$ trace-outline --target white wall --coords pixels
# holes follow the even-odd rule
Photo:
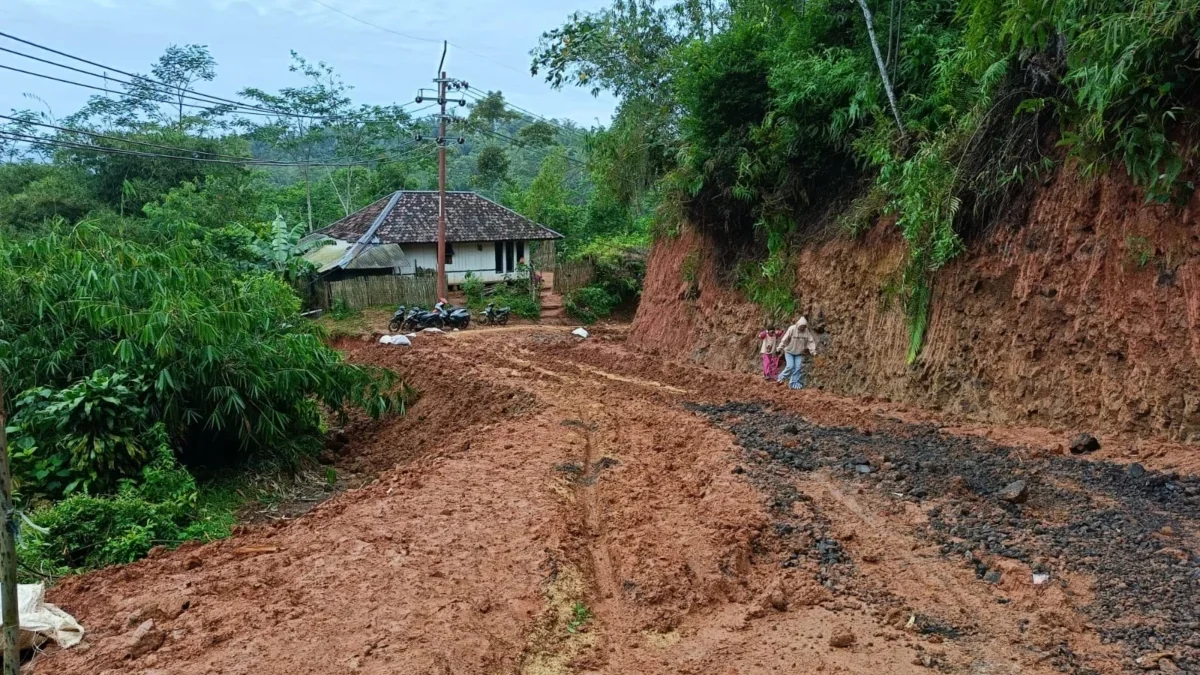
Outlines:
[[[447,283],[452,285],[461,283],[469,271],[487,283],[502,281],[505,275],[495,273],[495,242],[456,242],[452,244],[454,252],[453,262],[446,267]],[[403,270],[403,274],[414,274],[416,267],[432,270],[436,269],[437,257],[437,244],[406,244],[402,246],[409,265]],[[528,243],[525,249],[528,253]]]

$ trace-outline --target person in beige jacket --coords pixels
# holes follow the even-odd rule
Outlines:
[[[800,389],[804,388],[803,377],[803,354],[816,355],[816,336],[809,330],[806,318],[801,316],[796,323],[790,326],[778,343],[776,349],[784,354],[786,362],[786,368],[778,375],[777,382],[782,383],[785,379],[789,379],[789,389]]]

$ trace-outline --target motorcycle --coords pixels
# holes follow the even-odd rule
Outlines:
[[[509,307],[495,308],[495,303],[489,303],[483,313],[483,320],[486,325],[507,325],[511,310]]]
[[[405,305],[399,305],[399,306],[389,322],[388,327],[390,332],[399,332],[403,327],[408,314],[407,309]]]
[[[471,315],[469,310],[465,308],[456,308],[448,305],[444,302],[438,302],[435,306],[435,311],[441,312],[445,325],[451,328],[466,329],[469,325],[471,319]]]
[[[435,310],[431,311],[426,311],[415,305],[406,317],[403,323],[404,328],[410,330],[419,330],[427,328],[435,328],[442,329],[445,325],[444,315],[439,311]]]

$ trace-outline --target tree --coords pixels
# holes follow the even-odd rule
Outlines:
[[[499,91],[490,92],[483,98],[473,103],[467,121],[476,128],[495,132],[498,123],[518,119],[518,116],[507,108],[503,94]]]
[[[567,173],[568,163],[565,150],[560,149],[545,157],[537,176],[528,187],[515,198],[516,210],[532,220],[548,227],[569,237],[577,232],[583,219],[582,210],[567,184]]]
[[[482,149],[476,158],[475,179],[482,185],[493,191],[496,185],[507,178],[510,166],[510,162],[507,152],[501,147],[497,145],[489,145]]]
[[[898,129],[902,136],[904,132],[904,126],[897,107],[895,95],[889,75],[881,53],[875,33],[873,17],[866,0],[857,0],[863,14],[869,38],[875,57],[880,76]]]
[[[182,46],[170,45],[151,70],[154,80],[167,86],[146,90],[148,97],[154,94],[155,90],[165,93],[170,93],[176,104],[177,114],[177,126],[183,127],[185,116],[184,109],[189,90],[194,83],[200,81],[213,81],[216,76],[216,61],[209,52],[207,46],[192,44]],[[143,80],[133,80],[139,87],[148,84]]]
[[[523,127],[518,131],[517,138],[525,145],[537,148],[553,145],[557,140],[558,129],[555,126],[547,122],[539,120]]]
[[[232,110],[230,105],[218,103],[207,105],[203,99],[188,92],[196,82],[215,80],[217,63],[205,45],[188,44],[183,46],[171,45],[151,67],[151,76],[136,75],[123,85],[124,92],[116,95],[97,95],[90,97],[82,109],[64,119],[68,127],[120,129],[134,130],[146,122],[150,122],[183,130],[193,127],[202,130],[214,124],[218,118]],[[188,108],[199,110],[193,113],[186,112]]]
[[[728,0],[684,0],[665,6],[655,0],[616,0],[611,7],[592,13],[574,13],[563,26],[544,33],[533,53],[532,74],[545,73],[545,80],[555,89],[572,84],[590,89],[595,96],[605,89],[620,98],[642,96],[669,96],[673,50],[691,41],[710,38],[728,23],[731,14]]]
[[[389,161],[389,151],[395,144],[397,139],[406,136],[409,129],[409,116],[400,106],[363,106],[326,121],[320,129],[328,138],[332,146],[329,158],[335,161],[348,163],[365,159],[378,159],[385,162]],[[348,167],[327,171],[327,176],[343,209],[344,215],[349,215],[362,206],[357,189],[367,178],[370,172],[366,167]]]
[[[311,63],[292,50],[292,62],[288,71],[300,74],[307,82],[305,86],[281,88],[275,95],[257,88],[246,88],[239,94],[279,113],[264,118],[263,122],[244,120],[242,124],[252,139],[268,144],[292,161],[311,163],[318,152],[318,147],[329,140],[323,124],[330,118],[338,118],[346,115],[351,104],[348,92],[350,88],[332,68],[323,62]],[[312,200],[312,168],[306,165],[302,167],[306,201],[307,225],[310,232],[314,227]]]

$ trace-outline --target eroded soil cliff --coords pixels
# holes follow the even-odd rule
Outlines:
[[[802,248],[796,255],[796,292],[803,310],[822,331],[822,349],[811,370],[811,384],[843,394],[878,397],[934,408],[983,422],[1088,429],[1176,440],[1200,440],[1200,210],[1200,196],[1181,207],[1145,203],[1141,194],[1124,176],[1083,179],[1065,170],[1040,189],[1024,223],[979,237],[958,260],[938,273],[928,336],[919,362],[906,364],[908,337],[904,314],[886,289],[895,287],[906,254],[893,226],[883,223],[856,241],[835,235]],[[708,366],[743,370],[757,367],[754,334],[762,327],[762,314],[724,281],[713,243],[698,233],[685,231],[680,237],[658,241],[651,256],[646,288],[630,341],[641,348],[686,354]]]

